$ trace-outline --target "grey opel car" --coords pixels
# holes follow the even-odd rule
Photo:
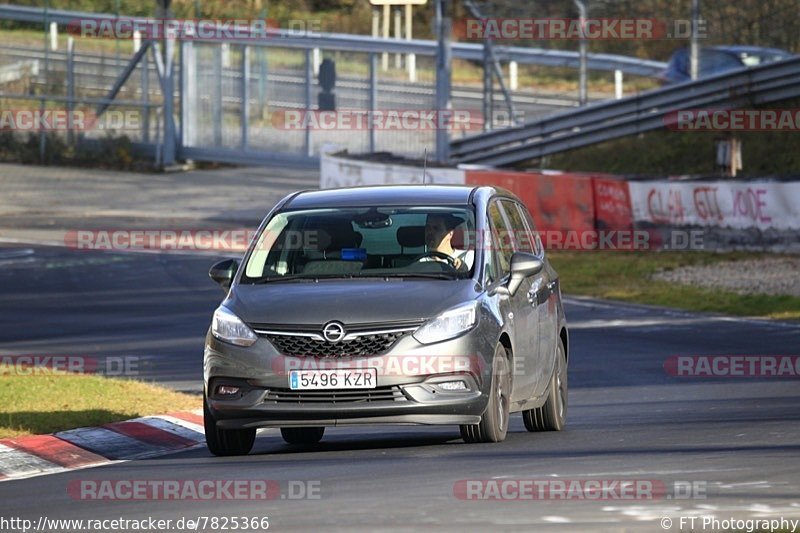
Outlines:
[[[527,431],[562,430],[566,421],[569,342],[558,277],[547,258],[526,207],[510,192],[494,187],[411,185],[365,187],[297,192],[281,200],[264,219],[242,260],[227,259],[214,265],[208,274],[228,292],[213,316],[204,351],[204,415],[207,446],[214,455],[242,455],[252,450],[257,428],[278,427],[286,443],[310,446],[320,441],[327,426],[378,424],[457,424],[466,442],[498,442],[505,439],[511,413],[521,412]]]

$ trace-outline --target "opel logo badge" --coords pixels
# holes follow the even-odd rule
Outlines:
[[[342,340],[345,336],[345,330],[343,324],[334,321],[326,324],[323,329],[323,336],[325,340],[332,343],[336,343]]]

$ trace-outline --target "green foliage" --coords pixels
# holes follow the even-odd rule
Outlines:
[[[633,137],[624,138],[551,156],[546,163],[547,167],[578,171],[589,171],[625,174],[665,175],[700,174],[713,174],[715,161],[714,140],[723,137],[725,133],[705,132],[680,132],[660,130]],[[736,135],[742,142],[743,176],[793,175],[800,174],[800,153],[797,149],[800,133],[775,131],[742,133]]]
[[[588,296],[672,307],[695,311],[717,312],[735,315],[757,316],[796,320],[800,320],[800,298],[788,296],[758,295],[742,295],[721,290],[715,290],[654,280],[650,277],[660,269],[672,269],[688,265],[707,265],[721,262],[759,258],[766,254],[743,252],[717,253],[703,252],[642,252],[588,251],[574,252],[558,251],[549,253],[550,260],[560,276],[562,289],[566,294]]]
[[[41,141],[39,133],[31,133],[21,136],[8,131],[0,131],[0,161],[27,164],[65,165],[124,170],[151,170],[154,161],[137,156],[134,151],[132,141],[126,136],[114,137],[109,135],[91,144],[81,144],[77,146],[70,146],[61,134],[49,133],[44,134],[45,142],[44,159],[41,158]]]

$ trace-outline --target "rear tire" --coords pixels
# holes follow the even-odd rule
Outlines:
[[[204,426],[206,443],[208,448],[211,453],[217,456],[230,456],[245,455],[250,452],[254,444],[256,433],[256,428],[232,429],[219,429],[214,418],[209,409],[206,398],[204,396]]]
[[[460,430],[463,440],[468,443],[502,442],[505,438],[508,430],[511,383],[508,354],[504,346],[499,343],[494,353],[493,364],[492,381],[490,389],[490,396],[487,408],[478,424],[466,425],[461,425]]]
[[[326,427],[291,427],[289,428],[282,428],[280,429],[282,437],[286,443],[294,445],[310,445],[317,444],[322,438]]]
[[[523,411],[523,419],[526,429],[531,432],[546,431],[562,431],[566,424],[568,400],[568,387],[567,366],[563,342],[559,337],[554,371],[552,376],[547,399],[544,405],[540,407]]]

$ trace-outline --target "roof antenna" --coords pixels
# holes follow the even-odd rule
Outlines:
[[[427,148],[425,148],[424,151],[423,172],[423,185],[426,185],[427,171],[426,173],[427,165]]]

